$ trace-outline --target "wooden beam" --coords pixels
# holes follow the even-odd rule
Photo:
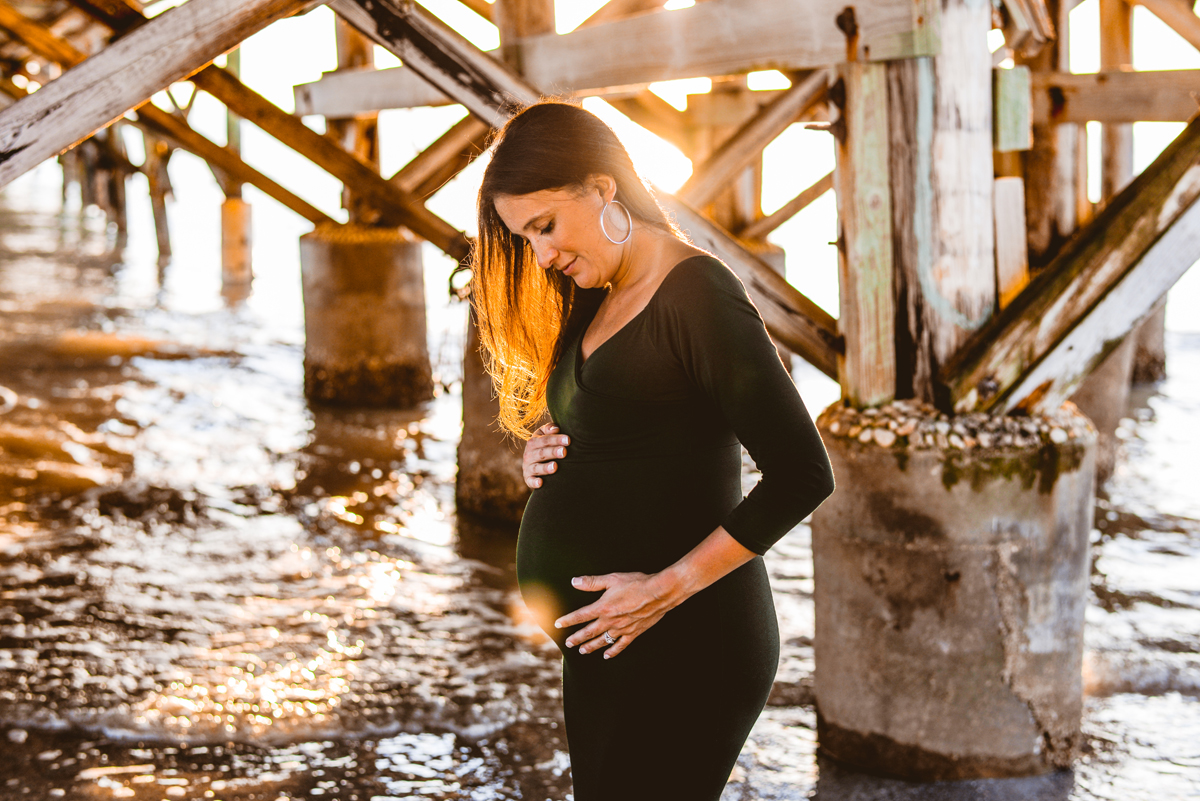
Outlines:
[[[311,130],[297,117],[284,112],[219,68],[210,66],[192,76],[193,83],[215,97],[244,119],[248,120],[344,182],[363,200],[375,207],[381,215],[373,223],[392,225],[404,225],[457,260],[465,258],[469,251],[469,243],[464,234],[425,208],[416,197],[383,178],[370,166],[346,151],[330,139]]]
[[[978,332],[943,369],[941,376],[955,410],[962,411],[1044,407],[1069,394],[1075,380],[1096,364],[1129,328],[1148,313],[1177,277],[1200,256],[1200,121],[1197,117],[1154,162],[1100,212],[993,322]]]
[[[1029,282],[1028,254],[1025,242],[1025,205],[1023,180],[1019,177],[999,177],[994,180],[995,253],[998,308],[1004,310]]]
[[[231,149],[214,144],[190,128],[182,118],[169,114],[148,102],[136,109],[139,126],[157,135],[169,138],[178,146],[202,158],[233,180],[252,184],[301,216],[317,224],[336,222],[301,198],[242,162],[239,155]],[[70,68],[79,69],[87,59],[86,55],[42,28],[26,44],[40,55]],[[27,19],[23,30],[28,31],[41,27]]]
[[[986,38],[991,22],[989,6],[967,0],[949,0],[943,5],[942,30],[946,45],[939,56],[889,63],[891,186],[898,317],[896,348],[901,392],[931,403],[942,404],[937,391],[938,372],[968,338],[993,315],[996,303],[992,110],[990,95],[992,72]]]
[[[1010,69],[993,68],[992,94],[993,106],[993,147],[998,152],[1026,151],[1032,146],[1031,92],[1031,73],[1027,66],[1020,65]]]
[[[744,229],[738,233],[739,237],[753,240],[764,239],[768,234],[793,217],[833,187],[834,172],[830,172],[808,187],[778,210],[767,216],[750,224]]]
[[[486,0],[460,0],[461,3],[489,22],[494,22],[494,6]]]
[[[1100,0],[1100,54],[1102,70],[1132,71],[1132,8],[1126,0]],[[1101,197],[1105,201],[1124,188],[1133,177],[1133,140],[1132,125],[1128,123],[1104,123],[1101,132]]]
[[[1105,123],[1130,123],[1140,121],[1166,121],[1187,122],[1200,108],[1200,70],[1172,70],[1136,72],[1125,70],[1105,70],[1098,73],[1084,74],[1033,72],[1032,79],[1034,124],[1083,123],[1094,121]]]
[[[561,36],[530,37],[522,43],[522,62],[526,75],[542,89],[552,92],[573,92],[584,88],[631,85],[693,77],[738,73],[762,69],[814,69],[846,60],[845,40],[835,21],[846,5],[845,0],[810,0],[799,7],[790,0],[712,0],[669,13],[652,13],[580,29]],[[883,60],[936,53],[940,3],[929,0],[861,0],[855,6],[859,25],[857,58]]]
[[[679,78],[738,74],[763,69],[817,69],[845,59],[844,40],[834,21],[845,5],[844,0],[813,0],[798,11],[792,0],[709,0],[686,9],[639,15],[631,18],[579,28],[565,35],[549,34],[530,37],[521,42],[521,73],[534,85],[552,95],[601,95],[617,92],[627,93],[654,82]],[[332,75],[295,88],[297,113],[348,116],[370,110],[445,104],[445,91],[425,85],[415,74],[398,68],[348,75]],[[871,59],[880,60],[937,52],[940,3],[935,0],[868,0],[859,4],[858,20],[864,20],[860,40]],[[380,0],[384,4],[401,4],[404,0]]]
[[[1006,46],[1026,57],[1036,55],[1047,43],[1056,37],[1055,28],[1049,11],[1044,0],[1004,0],[1003,4],[1005,20],[1003,30]]]
[[[693,151],[695,144],[695,127],[689,123],[688,118],[656,94],[647,90],[643,90],[630,97],[613,98],[608,100],[611,105],[634,122],[652,132],[681,150],[686,154]]]
[[[433,193],[469,164],[470,160],[483,151],[493,128],[469,114],[418,154],[389,180],[406,192],[417,198],[424,199]]]
[[[831,74],[827,69],[817,70],[776,98],[720,145],[714,153],[693,171],[692,175],[676,194],[682,200],[695,207],[704,207],[726,189],[737,174],[761,156],[762,150],[792,124],[802,112],[824,99]]]
[[[1186,3],[1179,0],[1135,0],[1141,5],[1146,7],[1169,27],[1195,48],[1200,48],[1200,19],[1194,12],[1190,3]]]
[[[1080,133],[1077,124],[1054,125],[1037,117],[1036,102],[1040,95],[1036,88],[1040,77],[1048,73],[1069,73],[1069,13],[1073,0],[1047,0],[1048,11],[1056,25],[1057,37],[1034,56],[1027,58],[1018,53],[1013,56],[1017,64],[1029,66],[1032,72],[1035,100],[1032,149],[1024,152],[1021,158],[1025,179],[1027,235],[1031,266],[1042,267],[1049,261],[1077,226],[1075,189],[1076,183],[1075,149]]]
[[[500,127],[515,107],[513,103],[534,103],[542,96],[538,90],[505,66],[471,45],[419,7],[394,0],[331,0],[330,5],[359,30],[409,63],[412,68],[494,127]],[[664,195],[661,202],[696,242],[724,260],[741,279],[763,315],[769,331],[784,344],[828,374],[834,373],[837,333],[834,321],[758,258],[748,252],[728,234],[679,201]]]
[[[875,407],[892,399],[896,391],[896,375],[891,202],[889,194],[889,130],[887,68],[884,64],[852,62],[840,66],[838,83],[829,93],[841,112],[836,137],[836,166],[834,181],[837,194],[840,316],[837,324],[846,344],[838,363],[838,377],[844,399],[855,408]]]
[[[5,0],[0,0],[0,27],[6,30],[32,50],[43,57],[62,63],[71,63],[71,59],[76,49],[61,40],[39,23],[26,17],[15,9]]]
[[[469,253],[469,242],[463,234],[429,211],[410,193],[384,180],[372,165],[354,156],[328,137],[316,133],[303,124],[299,118],[283,111],[243,84],[229,71],[210,65],[191,76],[193,83],[219,100],[233,113],[257,126],[342,181],[357,197],[376,209],[371,224],[404,225],[434,244],[453,258],[461,261]],[[137,19],[145,20],[140,14],[134,13],[121,19],[110,17],[100,21],[110,26],[119,25],[128,30],[138,25]]]
[[[579,25],[577,29],[610,22],[644,13],[661,10],[666,0],[609,0]]]
[[[107,125],[175,81],[181,80],[270,23],[313,5],[312,0],[194,0],[162,14],[87,60],[85,68],[72,70],[0,113],[0,186]]]

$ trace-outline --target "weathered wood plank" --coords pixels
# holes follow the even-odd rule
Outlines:
[[[727,189],[737,173],[761,157],[762,150],[792,124],[803,111],[824,98],[831,74],[828,70],[817,70],[776,98],[720,145],[714,153],[694,170],[692,175],[675,195],[692,206],[702,207],[711,202],[722,190]]]
[[[204,159],[232,180],[252,184],[301,216],[315,223],[335,222],[330,217],[301,198],[242,162],[237,153],[230,149],[213,143],[191,129],[183,120],[164,111],[148,102],[136,108],[139,126],[157,135],[169,138],[174,144]],[[38,50],[52,34],[43,29],[43,35],[26,43],[44,58],[53,60],[64,59],[61,64],[72,69],[58,80],[64,79],[86,62],[92,63],[85,54],[60,39],[53,48],[48,46],[44,52]],[[29,102],[45,91],[46,87],[20,102]],[[2,132],[4,115],[0,113],[0,132]],[[27,21],[27,26],[37,24]]]
[[[283,111],[243,84],[228,70],[209,65],[191,77],[192,82],[218,99],[234,114],[251,122],[341,180],[355,197],[356,205],[364,203],[373,208],[360,210],[364,221],[392,225],[405,225],[456,259],[464,259],[469,251],[469,243],[464,235],[426,209],[415,197],[398,186],[391,186],[377,172],[373,165],[348,152],[329,138],[312,131],[296,117]],[[119,19],[108,15],[100,20],[118,32],[134,27],[141,15],[136,14]],[[365,61],[370,54],[359,46],[357,52],[347,58]]]
[[[466,167],[472,158],[482,152],[492,129],[489,125],[468,114],[411,160],[393,176],[389,180],[416,198],[425,199]]]
[[[1008,411],[1018,408],[1030,412],[1056,408],[1073,395],[1075,390],[1136,327],[1152,315],[1167,292],[1200,258],[1200,202],[1194,201],[1165,232],[1070,332],[992,408]]]
[[[994,150],[1001,152],[1024,151],[1032,147],[1031,74],[1027,66],[1017,66],[1010,69],[998,68],[993,70],[993,82],[992,86],[994,130]]]
[[[665,3],[665,0],[609,0],[578,26],[580,28],[606,23],[643,13],[660,10]]]
[[[833,187],[834,172],[830,172],[808,187],[778,210],[769,215],[746,226],[742,231],[738,232],[739,237],[747,239],[762,239],[785,222],[793,217]]]
[[[1033,146],[1023,157],[1026,194],[1027,235],[1031,266],[1043,266],[1058,250],[1077,225],[1075,195],[1075,149],[1079,132],[1076,124],[1054,125],[1037,117],[1035,101],[1033,132]],[[1037,89],[1039,78],[1046,73],[1069,73],[1069,12],[1074,0],[1047,0],[1047,9],[1056,27],[1057,36],[1034,56],[1026,57],[1017,52],[1014,57],[1015,63],[1031,67],[1036,102],[1039,96]]]
[[[1170,70],[1137,72],[1122,70],[1104,70],[1093,74],[1049,73],[1032,73],[1033,119],[1035,124],[1102,122],[1107,123],[1130,123],[1138,121],[1168,121],[1187,122],[1200,108],[1195,98],[1200,96],[1200,70]]]
[[[948,0],[942,10],[943,52],[936,57],[889,64],[891,176],[897,300],[901,325],[896,335],[901,391],[928,402],[938,402],[936,382],[939,369],[975,330],[987,321],[995,309],[996,283],[993,221],[993,131],[990,92],[992,73],[986,39],[991,20],[987,4]]]
[[[160,15],[87,60],[85,68],[72,70],[0,113],[0,186],[122,116],[158,91],[186,77],[270,23],[313,5],[312,0],[194,0]]]
[[[1003,4],[1006,20],[1003,30],[1006,46],[1016,52],[1028,57],[1037,54],[1045,44],[1054,39],[1056,35],[1053,20],[1044,0],[1004,0]]]
[[[330,0],[334,10],[387,49],[401,57],[410,53],[409,65],[478,116],[498,128],[514,109],[513,103],[533,103],[541,94],[520,76],[471,45],[419,7],[394,0],[371,0],[371,13],[357,3],[368,0]],[[748,253],[736,240],[681,202],[664,195],[661,201],[696,242],[724,260],[740,276],[767,322],[767,327],[778,340],[827,373],[832,373],[837,336],[833,320],[759,259]],[[774,296],[767,293],[764,287],[773,288]]]
[[[68,63],[75,49],[55,36],[41,24],[27,18],[4,0],[0,0],[0,27],[10,32],[35,52],[60,63]]]
[[[532,37],[522,43],[525,74],[545,91],[568,92],[594,87],[642,84],[656,81],[744,72],[757,69],[813,69],[840,62],[847,56],[844,38],[835,21],[846,5],[844,0],[812,0],[800,6],[788,0],[712,0],[682,10],[648,14],[580,29],[562,36]],[[924,1],[862,0],[854,6],[859,26],[857,58],[882,60],[932,54],[937,49],[937,25],[940,3]]]
[[[1100,54],[1102,70],[1132,71],[1132,8],[1126,0],[1100,0]],[[1124,188],[1133,177],[1133,137],[1131,124],[1106,122],[1102,125],[1101,138],[1101,196],[1105,201]]]
[[[1146,7],[1168,26],[1194,47],[1200,48],[1200,19],[1194,12],[1190,3],[1186,3],[1181,0],[1135,0],[1141,5]]]
[[[840,110],[834,182],[837,195],[840,307],[839,330],[844,338],[844,352],[838,360],[838,377],[844,399],[857,408],[881,405],[895,397],[896,375],[891,201],[889,194],[889,138],[887,68],[884,64],[853,62],[839,66],[838,83],[829,93]]]
[[[493,22],[494,13],[493,9],[493,5],[485,0],[459,0],[466,6],[489,22]]]
[[[994,181],[996,283],[999,309],[1006,308],[1029,282],[1028,255],[1025,239],[1025,204],[1023,179],[1017,177],[999,177]]]
[[[462,233],[423,206],[416,197],[384,179],[370,166],[346,151],[330,139],[311,130],[297,117],[284,112],[219,68],[211,66],[195,74],[191,79],[198,87],[207,91],[242,117],[276,138],[344,182],[355,193],[379,212],[379,217],[370,222],[404,225],[456,259],[466,258],[470,244]]]
[[[678,78],[736,74],[762,69],[816,69],[846,59],[844,40],[834,21],[845,5],[844,0],[816,0],[798,7],[788,0],[710,0],[682,10],[649,13],[602,24],[580,27],[566,35],[549,34],[526,38],[521,44],[521,73],[548,95],[601,95],[643,88],[653,82]],[[330,76],[295,88],[297,113],[348,116],[368,110],[445,104],[447,96],[401,68]],[[937,52],[940,4],[934,0],[869,0],[859,5],[861,57],[881,60]]]
[[[1056,389],[1058,378],[1043,387],[1046,377],[1030,384],[1032,375],[1068,338],[1100,305],[1102,300],[1135,273],[1137,278],[1162,286],[1159,277],[1169,281],[1180,260],[1186,260],[1200,239],[1194,232],[1195,215],[1191,210],[1200,194],[1200,118],[1195,119],[1152,164],[1102,210],[1088,226],[1071,239],[1056,259],[1001,313],[975,335],[943,369],[941,376],[955,409],[962,411],[1012,407],[1025,402],[1030,391],[1047,395]],[[1161,294],[1156,287],[1143,312],[1148,312]],[[1188,218],[1177,229],[1173,225],[1188,212]],[[1160,238],[1164,243],[1161,250],[1153,251]],[[1080,352],[1079,359],[1087,361],[1088,353]],[[1139,311],[1129,324],[1142,315]]]

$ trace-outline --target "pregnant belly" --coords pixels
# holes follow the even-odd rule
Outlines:
[[[565,636],[551,625],[557,617],[593,601],[600,594],[578,591],[569,584],[572,577],[617,572],[655,573],[674,563],[713,531],[740,500],[740,448],[735,445],[697,454],[651,459],[592,461],[568,458],[559,461],[556,472],[531,494],[521,524],[517,550],[517,570],[522,596],[541,627],[557,640]]]

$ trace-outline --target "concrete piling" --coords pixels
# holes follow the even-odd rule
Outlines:
[[[1093,423],[1098,433],[1096,464],[1096,484],[1098,488],[1103,486],[1114,471],[1117,459],[1119,442],[1116,435],[1121,419],[1125,417],[1129,403],[1131,383],[1138,341],[1136,328],[1087,378],[1070,399]]]
[[[432,397],[432,377],[427,345],[423,266],[420,241],[406,230],[349,224],[338,226],[321,226],[301,237],[300,246],[305,318],[305,394],[312,402],[343,406],[408,407]]]
[[[458,511],[497,521],[519,522],[530,493],[524,482],[522,471],[523,443],[515,442],[501,434],[496,425],[499,409],[490,378],[486,373],[479,350],[480,342],[473,315],[469,318],[464,357],[462,400],[463,406],[463,430],[458,453],[458,469],[456,489]]]
[[[227,197],[221,205],[222,267],[222,295],[244,298],[248,294],[248,290],[253,278],[251,254],[251,206],[239,197]]]
[[[1094,492],[1095,431],[1071,403],[1047,417],[941,416],[929,406],[904,401],[864,412],[833,405],[817,420],[838,478],[838,490],[812,517],[816,622],[815,647],[819,745],[824,754],[855,769],[916,781],[1033,775],[1071,764],[1081,742],[1083,625],[1089,574],[1088,547]]]

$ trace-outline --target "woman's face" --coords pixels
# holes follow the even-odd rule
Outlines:
[[[493,202],[497,212],[510,231],[527,239],[541,268],[559,270],[584,288],[602,287],[609,283],[620,264],[622,247],[609,241],[600,229],[599,218],[605,203],[605,194],[611,197],[612,189],[604,194],[605,187],[588,186],[583,191],[573,188],[540,191],[524,195],[498,195]],[[614,237],[622,237],[627,227],[623,215],[610,214],[605,224]]]

